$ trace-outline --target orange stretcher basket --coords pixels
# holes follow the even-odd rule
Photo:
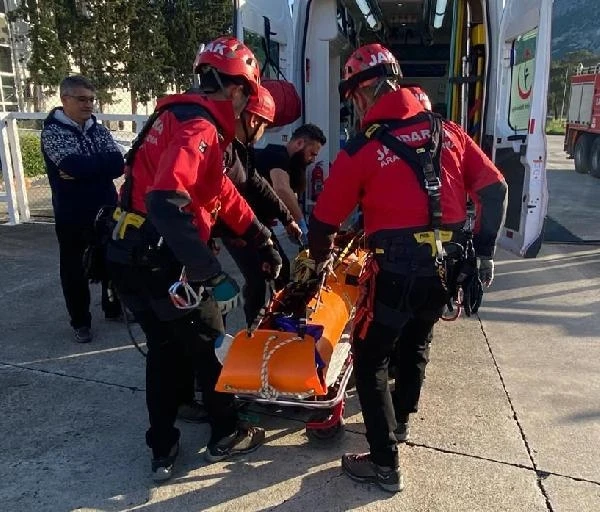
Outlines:
[[[341,257],[339,262],[327,276],[322,286],[302,304],[307,326],[323,326],[322,334],[318,340],[308,334],[302,336],[297,332],[276,330],[274,319],[279,315],[286,314],[281,305],[285,303],[287,294],[293,293],[294,282],[274,296],[264,320],[251,335],[246,331],[240,331],[234,338],[223,363],[223,367],[216,387],[216,391],[244,394],[257,395],[264,398],[276,398],[280,396],[302,398],[328,395],[327,374],[334,349],[341,339],[351,320],[359,293],[358,278],[366,259],[367,253],[361,248]]]

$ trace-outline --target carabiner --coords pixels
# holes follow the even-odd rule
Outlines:
[[[187,310],[197,308],[201,304],[204,288],[201,286],[197,293],[188,282],[185,272],[185,267],[183,267],[179,280],[174,283],[170,286],[168,291],[170,299],[174,306],[178,309]]]
[[[442,313],[441,320],[446,321],[454,321],[458,319],[461,315],[462,311],[464,308],[464,294],[463,290],[461,286],[459,286],[457,292],[456,299],[454,299],[455,313],[451,316],[444,316]]]

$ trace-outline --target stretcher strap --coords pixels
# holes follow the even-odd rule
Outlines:
[[[368,329],[374,318],[375,294],[375,281],[379,268],[378,264],[373,256],[369,256],[366,262],[362,273],[359,277],[359,286],[361,286],[361,293],[357,302],[357,308],[354,323],[355,327],[360,329],[358,335],[360,339],[365,339]]]

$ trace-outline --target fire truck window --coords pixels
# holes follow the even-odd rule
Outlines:
[[[513,42],[511,52],[511,88],[509,106],[509,116],[508,123],[511,128],[516,131],[528,131],[531,106],[535,65],[536,40],[537,36],[537,28],[533,30],[517,37]]]
[[[262,69],[266,59],[264,48],[264,37],[251,31],[244,29],[244,43],[251,49],[258,60]],[[270,45],[270,50],[271,60],[275,63],[279,64],[280,50],[280,45],[275,41],[271,40]],[[277,78],[277,71],[271,63],[266,68],[263,74],[263,78]]]

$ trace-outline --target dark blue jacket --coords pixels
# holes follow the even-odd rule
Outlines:
[[[61,108],[53,109],[45,120],[41,136],[41,146],[52,193],[52,199],[56,224],[88,225],[92,223],[99,209],[104,205],[116,205],[117,195],[113,180],[123,174],[124,166],[123,156],[107,128],[97,123],[95,116],[87,121],[83,129],[67,118]]]

